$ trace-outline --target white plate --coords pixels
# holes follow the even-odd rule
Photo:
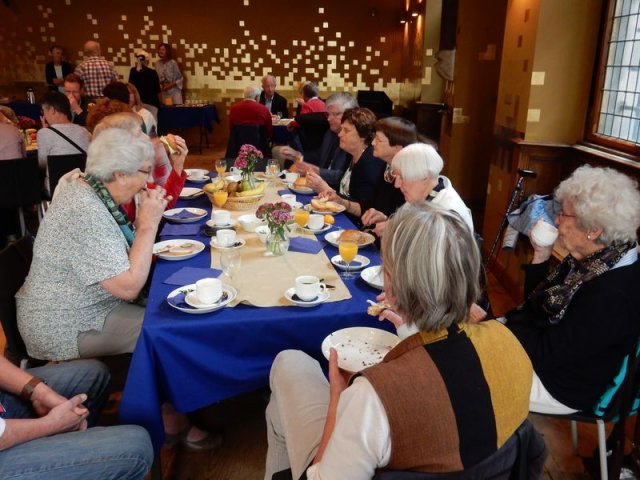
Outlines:
[[[208,178],[209,172],[209,171],[205,169],[184,169],[184,170],[188,177],[198,177],[207,176]]]
[[[378,265],[363,269],[360,275],[363,280],[372,287],[380,290],[384,290],[384,281],[382,269],[382,265]]]
[[[172,239],[174,240],[169,240],[158,242],[153,246],[153,253],[163,260],[176,261],[185,260],[193,257],[205,249],[205,245],[203,243],[195,240],[187,239]],[[193,249],[191,253],[183,253],[175,252],[177,253],[167,252],[158,254],[157,252],[168,248],[171,246],[180,247],[187,244],[193,246]]]
[[[202,314],[209,313],[224,307],[236,298],[237,292],[232,286],[222,284],[223,296],[218,302],[207,308],[197,308],[193,307],[186,302],[186,295],[195,291],[195,284],[190,284],[176,289],[169,293],[167,297],[167,303],[172,307],[182,312],[193,314]]]
[[[288,188],[292,191],[299,194],[311,194],[315,193],[313,189],[309,187],[304,186],[302,187],[297,187],[292,184],[287,184]]]
[[[336,230],[338,231],[333,231],[326,234],[324,238],[327,242],[336,247],[339,247],[339,243],[338,239],[343,231],[344,230]],[[365,247],[375,242],[375,237],[371,234],[364,232],[360,232],[365,235],[367,239],[364,243],[358,244],[358,247],[361,248]]]
[[[201,177],[199,176],[187,176],[187,180],[188,180],[195,183],[203,183],[208,182],[212,179],[208,176]]]
[[[295,296],[295,288],[293,287],[285,291],[285,298],[292,303],[298,306],[303,307],[312,307],[320,304],[326,301],[330,296],[329,292],[325,288],[325,291],[320,293],[320,295],[313,300],[309,301],[305,301]]]
[[[302,230],[309,233],[317,234],[322,233],[330,229],[333,225],[326,223],[325,223],[322,228],[317,230],[311,229],[307,227],[302,227]]]
[[[362,255],[357,255],[351,263],[348,271],[355,271],[360,270],[366,267],[370,264],[370,260],[366,257]],[[347,264],[342,259],[340,255],[337,255],[331,258],[331,263],[338,268],[342,270],[347,270]]]
[[[218,244],[217,238],[216,237],[212,237],[210,243],[210,245],[214,248],[221,250],[234,250],[242,248],[246,243],[244,239],[236,237],[236,240],[234,245],[229,247],[224,247]]]
[[[327,336],[322,343],[321,349],[325,357],[329,360],[330,348],[335,348],[338,355],[338,366],[344,370],[355,373],[380,362],[385,356],[400,340],[398,336],[380,329],[367,327],[351,327],[336,331]]]
[[[204,191],[203,190],[199,188],[189,187],[184,187],[180,193],[179,198],[182,199],[189,199],[196,198],[202,195],[204,195]]]
[[[206,210],[198,208],[175,208],[167,210],[163,213],[163,217],[168,220],[175,223],[192,223],[200,220],[209,214]],[[173,216],[180,213],[185,210],[195,215],[195,216],[187,218],[178,218]]]
[[[325,210],[321,210],[313,208],[310,203],[305,206],[305,209],[313,213],[325,215],[327,214],[332,215],[336,215],[345,211],[346,209],[347,208],[342,205],[337,205],[340,207],[337,211]]]

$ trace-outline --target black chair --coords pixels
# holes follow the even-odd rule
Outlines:
[[[536,479],[541,477],[545,461],[548,453],[543,438],[528,420],[525,420],[516,431],[499,450],[481,462],[468,469],[462,471],[446,473],[425,473],[408,471],[379,470],[371,480],[473,480],[477,479],[488,480],[521,480]],[[273,474],[272,480],[292,480],[291,469]]]
[[[10,211],[14,210],[18,213],[20,226],[20,236],[26,235],[26,226],[24,218],[24,207],[39,205],[42,198],[39,165],[36,157],[23,158],[0,161],[0,209],[4,209]]]
[[[617,385],[613,385],[598,403],[602,403],[604,397],[608,399],[608,406],[603,409],[594,408],[600,412],[596,413],[589,411],[578,412],[573,414],[561,415],[544,414],[532,412],[539,415],[570,420],[574,453],[577,453],[577,431],[576,422],[597,424],[598,438],[598,456],[601,480],[619,479],[624,457],[625,435],[625,427],[626,419],[637,414],[640,389],[640,340],[625,359],[618,376],[624,379]],[[616,423],[608,439],[606,437],[605,425],[610,422]],[[608,451],[611,451],[611,461],[607,461]]]
[[[297,133],[304,153],[307,155],[320,150],[324,136],[329,127],[326,112],[315,112],[313,113],[304,114],[296,116],[296,121],[298,125]]]
[[[268,137],[264,126],[256,124],[245,124],[241,125],[235,125],[231,127],[225,158],[234,160],[237,156],[241,146],[245,144],[251,144],[260,150],[263,154],[265,159],[271,157]]]
[[[22,368],[44,364],[44,361],[33,359],[28,355],[17,325],[15,295],[24,282],[29,271],[33,254],[33,237],[25,236],[0,251],[0,320],[6,339],[5,356],[11,361]]]
[[[51,198],[61,177],[73,169],[78,168],[82,171],[85,171],[86,161],[86,153],[76,153],[78,154],[54,155],[49,155],[47,158],[47,165],[49,177],[49,189]]]

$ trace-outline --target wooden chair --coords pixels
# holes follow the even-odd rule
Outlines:
[[[494,454],[470,468],[462,471],[445,473],[427,473],[407,471],[379,470],[371,480],[470,480],[474,479],[493,480],[524,480],[540,478],[542,473],[547,454],[546,446],[542,437],[528,420],[525,420],[511,437]],[[274,473],[271,480],[292,480],[291,469]],[[305,473],[300,480],[307,478]]]
[[[598,454],[601,480],[614,479],[619,479],[624,457],[625,437],[625,424],[627,418],[637,414],[640,394],[640,340],[631,352],[625,358],[618,374],[607,391],[601,398],[593,411],[586,411],[565,415],[558,415],[534,413],[540,415],[570,420],[574,453],[577,453],[577,443],[578,439],[576,422],[580,422],[596,424],[598,435]],[[616,423],[607,441],[605,427],[608,422]],[[611,450],[611,461],[607,462],[608,450]]]
[[[53,197],[53,193],[61,177],[73,169],[78,168],[82,171],[84,171],[86,164],[86,154],[80,153],[75,154],[57,155],[49,155],[47,158],[47,165],[49,177],[49,187],[50,197]]]
[[[30,366],[42,365],[46,362],[29,357],[17,325],[15,295],[24,282],[29,271],[33,254],[33,237],[25,236],[3,249],[0,253],[0,320],[7,342],[4,355],[11,361],[24,369]]]
[[[26,235],[26,226],[24,218],[24,207],[36,205],[40,205],[42,198],[40,175],[37,157],[27,157],[0,161],[0,208],[17,211],[19,217],[20,229],[20,236]],[[40,218],[42,211],[39,211]]]
[[[242,145],[247,144],[251,144],[260,150],[263,154],[265,159],[271,157],[269,142],[264,126],[256,124],[246,124],[242,125],[235,125],[231,127],[225,158],[230,159],[235,159]]]

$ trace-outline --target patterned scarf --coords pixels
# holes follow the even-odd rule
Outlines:
[[[87,183],[91,186],[99,198],[107,208],[119,226],[129,246],[132,245],[135,235],[135,229],[131,222],[121,209],[116,205],[111,195],[103,183],[92,175],[88,174],[84,178]]]
[[[544,281],[539,284],[531,294],[528,301],[540,306],[549,317],[547,322],[554,324],[558,323],[564,316],[573,296],[583,284],[612,269],[629,250],[636,247],[636,242],[628,242],[614,244],[594,253],[581,261],[577,260],[569,255],[550,273]]]

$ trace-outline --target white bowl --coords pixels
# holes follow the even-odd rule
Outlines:
[[[255,214],[246,214],[239,217],[238,216],[238,220],[244,230],[250,233],[254,233],[257,227],[264,225],[263,221],[257,218]]]
[[[264,225],[262,225],[255,228],[255,232],[258,236],[260,238],[261,242],[266,244],[268,237],[270,232],[268,226]]]

